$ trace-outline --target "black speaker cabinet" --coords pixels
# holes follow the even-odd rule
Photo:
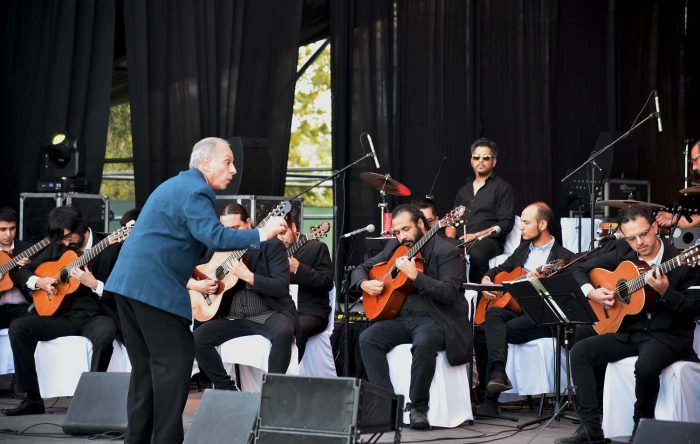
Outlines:
[[[241,137],[231,137],[229,141],[234,157],[234,162],[237,172],[226,192],[233,194],[246,194],[269,195],[275,194],[274,186],[275,182],[275,171],[272,161],[272,154],[269,142],[267,138]]]
[[[675,247],[679,249],[686,249],[692,247],[700,238],[700,227],[695,227],[691,228],[676,228],[672,236],[672,240]]]
[[[380,433],[393,431],[398,439],[402,423],[403,397],[383,388],[355,378],[325,378],[292,376],[277,374],[265,374],[263,382],[255,443],[320,443],[327,444],[359,442],[360,435],[368,433]]]
[[[637,431],[635,435],[634,444],[656,444],[660,443],[687,444],[700,444],[700,423],[696,423],[672,421],[666,421],[651,419],[641,419]]]
[[[81,213],[83,217],[88,223],[91,229],[98,232],[109,232],[109,198],[105,195],[95,194],[69,193],[65,195],[65,205],[74,207]]]
[[[252,393],[206,389],[183,444],[198,444],[202,443],[211,444],[247,444],[252,436],[260,401],[260,394]]]
[[[19,238],[32,242],[37,242],[47,236],[47,218],[49,211],[53,208],[63,206],[72,206],[80,211],[84,219],[86,219],[91,229],[98,232],[109,232],[109,199],[106,195],[96,194],[68,193],[21,193],[19,209]]]
[[[127,397],[130,373],[112,372],[85,372],[81,376],[74,395],[69,407],[62,427],[66,434],[83,435],[89,435],[97,433],[114,432],[123,433],[127,427]]]

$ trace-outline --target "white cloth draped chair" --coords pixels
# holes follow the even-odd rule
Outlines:
[[[81,336],[66,336],[47,341],[39,341],[34,355],[40,391],[42,398],[48,398],[68,396],[73,396],[82,372],[89,372],[92,356],[92,343],[88,338]],[[130,372],[131,366],[124,346],[114,339],[113,343],[114,351],[108,367],[108,371],[119,372]]]
[[[14,365],[13,356],[9,340],[8,329],[6,328],[0,330],[0,374],[14,373]]]
[[[578,242],[579,231],[581,232],[581,249],[584,251],[589,249],[590,237],[590,230],[591,218],[581,218],[581,226],[579,230],[579,221],[578,218],[561,218],[560,221],[562,233],[562,245],[566,248],[575,253],[579,253]],[[601,219],[594,219],[594,233],[597,235]]]
[[[299,374],[305,376],[333,377],[337,376],[332,347],[330,340],[334,327],[336,299],[336,290],[335,287],[329,292],[329,302],[331,309],[326,330],[308,339],[304,355],[299,365]]]
[[[499,265],[505,261],[515,250],[519,245],[521,241],[521,234],[519,229],[520,225],[520,217],[516,215],[514,221],[514,225],[510,232],[509,232],[504,245],[504,249],[503,253],[489,260],[489,268],[493,268]]]

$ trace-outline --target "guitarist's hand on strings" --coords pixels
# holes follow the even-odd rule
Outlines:
[[[188,289],[204,294],[215,294],[218,289],[218,281],[213,279],[205,279],[199,280],[190,278],[186,286]]]
[[[243,261],[234,259],[230,267],[231,272],[240,279],[252,286],[254,283],[254,275],[246,265]]]
[[[91,289],[97,289],[98,285],[98,281],[91,272],[87,270],[83,267],[76,267],[71,269],[71,276],[74,277],[80,281],[80,283],[86,286]]]
[[[669,281],[666,275],[664,275],[659,271],[658,267],[654,267],[651,271],[646,273],[645,278],[645,283],[651,287],[660,295],[664,295],[669,287]]]
[[[384,282],[377,280],[366,280],[360,283],[360,287],[363,291],[371,296],[377,296],[381,294],[383,290],[384,286]]]
[[[397,268],[406,275],[409,279],[414,280],[417,278],[418,273],[418,269],[416,265],[416,259],[415,257],[409,260],[406,256],[401,256],[396,260],[395,264]]]
[[[56,293],[56,288],[53,286],[59,281],[51,277],[42,277],[37,280],[35,284],[35,288],[43,290],[50,296]]]
[[[592,290],[588,293],[587,297],[599,303],[604,307],[612,307],[615,302],[615,298],[614,291],[603,287],[599,287]]]
[[[502,292],[496,291],[491,292],[489,291],[482,291],[481,295],[487,300],[492,300],[496,299],[501,296]],[[489,284],[493,284],[492,280],[487,276],[484,276],[482,279],[481,284],[487,285]]]

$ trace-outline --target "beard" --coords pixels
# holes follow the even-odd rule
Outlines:
[[[82,247],[84,243],[85,239],[85,235],[83,234],[79,234],[79,238],[78,242],[74,243],[69,243],[67,246],[68,249],[78,252]]]

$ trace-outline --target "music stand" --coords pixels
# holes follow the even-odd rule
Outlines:
[[[563,410],[572,398],[573,388],[571,384],[570,357],[568,345],[568,334],[564,335],[566,351],[566,361],[565,366],[567,378],[567,386],[565,390],[570,399],[561,405],[560,373],[561,369],[561,327],[566,332],[571,325],[590,325],[598,320],[573,276],[568,273],[547,278],[537,279],[525,279],[502,283],[505,289],[513,296],[525,313],[533,323],[539,326],[557,325],[555,363],[555,399],[554,414],[518,425],[520,429],[535,423],[546,421],[552,418],[559,421]],[[578,415],[577,403],[573,403]]]

